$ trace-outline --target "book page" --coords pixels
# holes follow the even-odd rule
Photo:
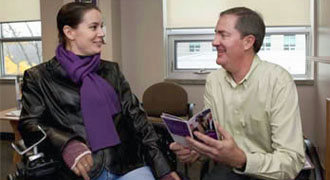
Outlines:
[[[190,136],[190,137],[192,136],[191,131],[189,128],[189,125],[187,121],[183,120],[177,118],[172,116],[168,116],[164,114],[161,116],[168,129],[174,141],[180,143],[178,144],[182,144],[184,146],[188,146],[188,144],[186,141],[185,137]]]
[[[212,114],[210,109],[206,109],[195,115],[189,120],[190,127],[192,131],[192,134],[194,131],[198,131],[206,135],[215,139],[218,139],[218,137],[217,133],[213,119]],[[193,135],[196,140],[198,138]]]

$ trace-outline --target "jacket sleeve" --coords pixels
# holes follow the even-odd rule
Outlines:
[[[37,68],[32,68],[24,73],[23,83],[22,88],[22,110],[19,123],[18,128],[27,147],[30,146],[40,139],[41,134],[38,128],[38,124],[46,133],[47,137],[46,141],[41,144],[39,150],[43,150],[43,148],[48,148],[46,152],[49,152],[51,146],[51,151],[55,153],[61,153],[63,149],[67,142],[73,138],[80,139],[71,133],[62,131],[55,127],[49,125],[49,121],[51,121],[51,116],[49,116],[51,110],[47,108],[45,102],[47,101],[44,97],[43,93],[52,93],[50,92],[46,92],[45,88],[41,88],[42,84],[41,79],[44,78]]]
[[[139,141],[143,145],[144,149],[145,158],[148,164],[153,170],[157,177],[161,177],[165,175],[171,171],[171,169],[167,162],[167,160],[164,156],[162,152],[161,152],[157,143],[158,137],[151,124],[147,120],[146,114],[140,104],[138,99],[131,91],[130,87],[128,83],[125,79],[123,75],[119,70],[118,65],[117,66],[117,70],[119,78],[119,90],[123,114],[129,116],[132,121],[135,132],[135,136]]]

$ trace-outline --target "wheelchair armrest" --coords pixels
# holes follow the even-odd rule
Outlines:
[[[304,143],[306,147],[306,153],[309,157],[314,166],[314,172],[315,180],[323,180],[324,178],[324,174],[323,169],[321,165],[319,157],[315,147],[310,140],[305,138],[304,141]]]
[[[190,119],[193,115],[193,109],[195,105],[196,104],[190,103],[187,104],[188,108],[188,119]]]

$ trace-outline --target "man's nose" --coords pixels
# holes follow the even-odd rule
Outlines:
[[[220,39],[218,35],[215,35],[215,36],[212,42],[212,46],[214,46],[215,47],[220,45]]]

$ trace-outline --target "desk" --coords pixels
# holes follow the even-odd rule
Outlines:
[[[9,122],[12,127],[15,137],[15,141],[21,139],[20,133],[19,133],[18,129],[18,125],[19,117],[13,116],[7,116],[6,113],[10,112],[16,109],[17,108],[12,108],[0,112],[0,120],[3,121],[9,121]],[[13,162],[16,163],[20,161],[21,159],[20,155],[18,153],[14,152],[13,158]]]

